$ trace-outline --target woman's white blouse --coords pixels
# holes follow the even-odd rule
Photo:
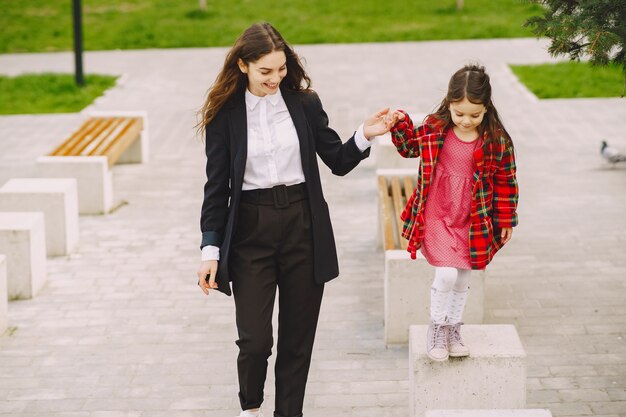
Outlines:
[[[281,184],[289,186],[301,183],[305,181],[301,160],[299,143],[297,133],[287,107],[279,90],[276,94],[258,97],[246,90],[245,99],[247,110],[247,133],[248,137],[247,158],[243,181],[242,190],[269,188]]]
[[[301,159],[299,142],[296,130],[287,107],[279,90],[276,94],[262,97],[256,96],[246,90],[245,97],[247,116],[247,134],[248,145],[246,164],[243,181],[242,190],[247,190],[267,188],[282,184],[289,186],[305,182]],[[219,247],[209,245],[202,248],[202,260],[219,260]],[[362,152],[371,146],[371,142],[366,139],[363,133],[362,124],[355,134],[355,143]]]

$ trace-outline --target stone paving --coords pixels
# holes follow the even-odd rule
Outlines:
[[[193,134],[194,114],[221,65],[226,48],[199,49],[89,52],[84,63],[89,73],[122,74],[119,84],[87,110],[146,110],[150,118],[151,162],[114,167],[114,188],[119,207],[112,215],[80,217],[80,250],[68,257],[48,258],[49,282],[35,299],[9,302],[9,331],[0,338],[0,416],[133,417],[227,417],[237,415],[234,312],[232,299],[216,293],[204,298],[196,287],[195,271],[199,260],[198,218],[202,195],[204,154],[201,140]],[[496,105],[515,141],[521,191],[520,222],[512,240],[489,267],[486,295],[486,323],[515,323],[528,354],[528,407],[549,408],[555,416],[626,417],[626,165],[609,167],[598,156],[602,138],[626,152],[626,103],[623,99],[537,100],[514,78],[506,64],[548,62],[545,40],[513,39],[509,40],[297,46],[336,130],[346,139],[366,116],[387,105],[425,114],[442,99],[451,73],[467,61],[485,63],[492,77]],[[383,255],[376,247],[376,188],[374,160],[366,160],[349,175],[338,179],[322,168],[325,193],[331,207],[340,259],[341,277],[327,286],[305,404],[306,417],[408,417],[408,353],[406,347],[385,348],[383,341]],[[47,152],[82,121],[83,114],[0,117],[0,181],[34,175],[34,158]],[[73,70],[71,53],[0,55],[1,74]],[[273,411],[273,377],[269,375],[265,411]]]

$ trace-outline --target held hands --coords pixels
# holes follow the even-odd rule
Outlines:
[[[209,260],[207,261],[202,261],[199,268],[197,272],[198,280],[199,278],[198,284],[205,295],[208,295],[210,289],[217,289],[218,285],[216,284],[215,279],[218,268],[218,260]]]
[[[404,114],[397,110],[390,113],[389,108],[385,108],[364,121],[363,128],[363,132],[366,138],[370,141],[373,137],[382,135],[390,131],[395,125],[399,121],[404,119]]]
[[[394,110],[393,112],[389,113],[385,116],[385,122],[389,127],[389,129],[393,128],[398,122],[403,120],[406,118],[405,117],[404,113],[398,110]]]

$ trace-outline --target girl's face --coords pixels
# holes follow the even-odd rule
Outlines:
[[[248,81],[248,90],[253,94],[260,97],[275,94],[278,90],[280,83],[287,73],[286,58],[284,51],[277,50],[269,53],[263,56],[256,61],[246,65],[240,58],[238,61],[238,65],[241,71],[247,75]]]
[[[480,125],[483,120],[486,109],[483,104],[477,104],[470,102],[466,97],[459,101],[451,103],[450,102],[449,109],[453,123],[463,132],[472,132]]]

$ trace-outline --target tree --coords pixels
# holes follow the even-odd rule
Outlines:
[[[199,7],[200,11],[205,12],[207,11],[207,1],[205,0],[199,0]]]
[[[545,9],[543,16],[536,16],[528,19],[524,26],[530,27],[537,36],[546,36],[552,41],[548,51],[553,56],[568,54],[571,60],[578,60],[582,57],[588,57],[592,65],[607,65],[611,63],[621,66],[624,76],[624,90],[621,97],[626,91],[626,0],[530,0],[531,2],[543,5]]]

